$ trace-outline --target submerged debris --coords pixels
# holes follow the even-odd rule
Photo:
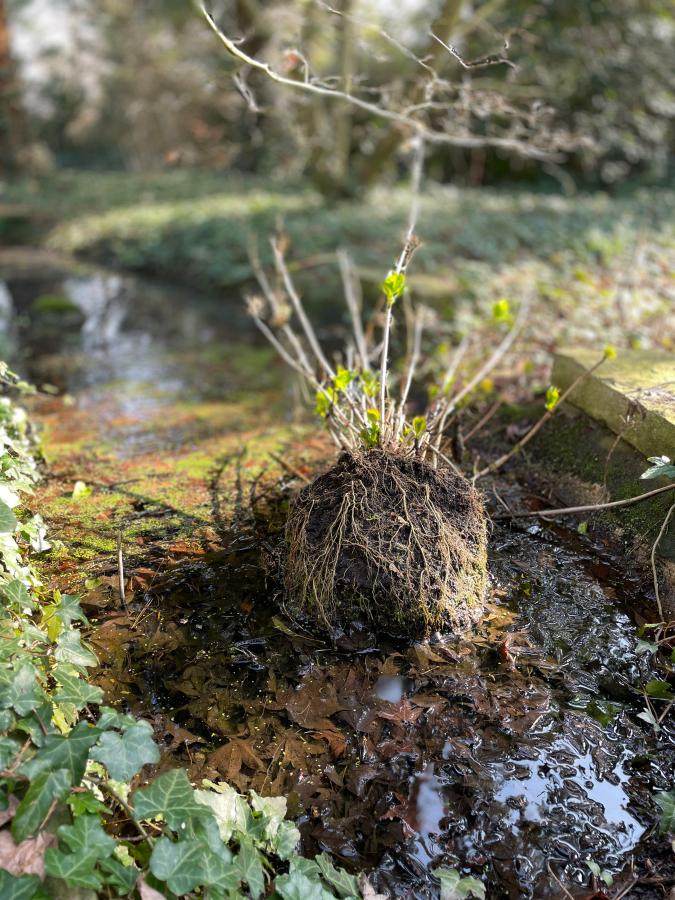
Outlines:
[[[438,629],[461,629],[474,622],[482,615],[487,579],[487,523],[481,496],[467,480],[448,469],[435,469],[420,459],[374,450],[358,454],[344,453],[334,466],[301,491],[291,506],[286,532],[287,554],[285,577],[292,612],[332,631],[358,619],[387,632],[424,636]]]

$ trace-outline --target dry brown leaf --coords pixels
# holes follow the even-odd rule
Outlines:
[[[14,876],[18,876],[26,874],[34,874],[43,879],[45,874],[44,867],[44,854],[47,849],[57,843],[55,835],[45,832],[41,832],[35,837],[26,840],[17,845],[8,829],[0,832],[0,868],[4,869]]]
[[[165,900],[165,896],[155,889],[148,885],[146,881],[142,878],[140,878],[137,885],[141,899],[142,900]]]
[[[7,809],[3,810],[0,809],[0,827],[4,826],[9,821],[13,818],[19,803],[17,799],[14,795],[10,795],[9,797]]]
[[[364,900],[389,900],[389,894],[381,894],[376,892],[376,891],[370,883],[367,876],[362,872],[358,880],[359,886],[363,899]]]

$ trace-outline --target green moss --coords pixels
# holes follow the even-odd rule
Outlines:
[[[597,502],[598,490],[605,490],[608,500],[629,499],[660,485],[661,482],[644,482],[639,479],[647,465],[639,453],[603,426],[591,422],[582,415],[561,412],[552,419],[531,444],[530,458],[538,461],[536,465],[546,480],[576,478],[581,484],[570,488],[575,503]],[[595,513],[596,520],[626,531],[643,544],[651,546],[673,500],[672,495],[666,493],[648,500],[614,510],[605,510]],[[675,559],[675,529],[671,528],[659,546],[661,556]]]
[[[38,314],[65,314],[74,313],[78,315],[82,315],[80,309],[67,296],[59,294],[45,294],[36,298],[31,305],[31,311]]]

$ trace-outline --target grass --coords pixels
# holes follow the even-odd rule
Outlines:
[[[555,343],[596,344],[599,340],[672,349],[675,335],[667,313],[673,302],[675,259],[675,188],[637,188],[615,199],[601,192],[570,197],[522,190],[478,190],[436,186],[424,195],[418,229],[423,244],[412,269],[411,288],[446,315],[454,315],[459,329],[469,327],[468,318],[504,295],[516,300],[529,290],[539,299],[532,334],[535,344],[549,348]],[[42,182],[21,181],[6,190],[4,200],[32,205],[56,222],[44,239],[49,247],[136,271],[150,273],[209,290],[231,290],[252,278],[246,249],[251,233],[258,236],[263,257],[269,261],[268,239],[281,219],[292,241],[289,256],[300,269],[299,279],[314,305],[331,304],[338,288],[333,256],[336,247],[347,247],[375,284],[386,272],[400,245],[409,197],[403,188],[379,188],[360,201],[329,206],[307,186],[184,171],[152,175],[62,172]]]

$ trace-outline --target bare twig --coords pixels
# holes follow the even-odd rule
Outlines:
[[[506,57],[497,54],[493,54],[473,61],[466,61],[458,52],[455,47],[445,42],[433,32],[428,32],[430,36],[449,52],[451,56],[459,62],[462,68],[466,70],[487,68],[488,67],[501,64],[505,65],[513,69],[517,69],[515,63]],[[504,49],[508,49],[508,42],[506,42]]]
[[[507,516],[503,516],[495,517],[500,519],[509,518],[545,517],[573,514],[598,510],[628,506],[668,491],[675,490],[675,482],[628,499],[613,501],[605,503],[584,505],[562,508],[554,508],[535,511],[525,511],[512,513]]]
[[[511,137],[470,134],[453,134],[432,128],[408,114],[371,102],[346,91],[310,79],[298,80],[280,74],[268,63],[259,60],[245,52],[239,44],[225,34],[218,26],[204,2],[195,0],[197,7],[229,55],[241,64],[261,72],[274,82],[300,92],[309,93],[352,105],[378,118],[387,120],[410,129],[421,138],[430,143],[470,148],[477,147],[492,147],[510,151],[526,157],[546,161],[560,159],[559,153],[538,147],[530,142]]]
[[[514,456],[521,451],[538,432],[573,391],[605,362],[607,357],[603,355],[601,359],[589,369],[581,373],[568,387],[559,398],[555,406],[546,410],[540,418],[514,446],[495,461],[484,468],[474,476],[474,481],[494,472],[503,466]]]
[[[675,511],[675,502],[670,507],[663,521],[657,537],[652,547],[650,559],[652,570],[656,604],[660,618],[663,619],[663,612],[659,589],[658,576],[656,561],[656,551],[661,540],[667,529],[672,516]]]
[[[279,241],[275,239],[272,243],[275,262],[278,271],[281,276],[287,293],[310,346],[317,360],[327,376],[334,377],[334,370],[326,358],[316,336],[313,328],[305,312],[301,301],[288,271]]]
[[[121,607],[125,610],[127,609],[125,587],[124,567],[122,543],[122,531],[120,530],[117,536],[117,551],[118,567],[119,589]]]
[[[549,860],[547,860],[546,866],[549,873],[553,878],[556,882],[564,894],[566,898],[569,898],[569,900],[574,900],[573,895],[567,890],[562,882],[554,872],[552,868]]]
[[[337,255],[345,298],[351,318],[356,347],[363,369],[368,368],[369,354],[362,321],[361,299],[360,292],[357,296],[355,273],[348,253],[341,249]]]

